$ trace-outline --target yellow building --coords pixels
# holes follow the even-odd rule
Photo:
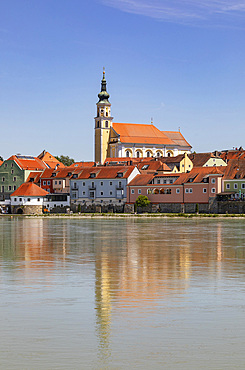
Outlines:
[[[97,115],[95,118],[95,162],[103,163],[107,157],[114,158],[121,158],[128,157],[132,158],[139,157],[168,157],[191,152],[191,146],[179,131],[161,131],[152,124],[142,124],[118,123],[112,122],[113,118],[111,115],[111,105],[109,101],[109,95],[106,89],[105,73],[103,70],[103,77],[101,83],[101,92],[98,94],[99,100],[97,104]]]

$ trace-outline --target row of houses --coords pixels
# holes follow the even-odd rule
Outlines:
[[[146,195],[153,205],[165,205],[165,209],[173,209],[173,205],[193,204],[208,205],[215,199],[223,200],[234,199],[243,199],[245,195],[245,154],[244,150],[215,153],[185,153],[174,157],[140,158],[107,158],[102,166],[94,162],[77,162],[67,168],[48,152],[44,151],[37,157],[15,155],[0,163],[0,206],[14,213],[65,212],[69,209],[76,210],[94,206],[106,207],[127,205],[128,210],[133,210],[133,206],[139,195]]]

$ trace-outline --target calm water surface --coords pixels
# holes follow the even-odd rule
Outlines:
[[[1,217],[0,225],[0,369],[7,369],[245,369],[245,220],[207,219],[49,219],[33,219]]]

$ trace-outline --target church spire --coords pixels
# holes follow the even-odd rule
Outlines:
[[[109,103],[108,98],[109,100],[110,95],[107,93],[106,88],[105,70],[103,67],[103,77],[101,81],[101,91],[98,95],[99,101],[98,103]]]

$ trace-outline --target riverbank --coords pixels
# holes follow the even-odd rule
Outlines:
[[[9,217],[14,218],[12,217],[37,218],[68,218],[72,219],[93,218],[245,218],[245,214],[205,214],[183,213],[147,213],[137,214],[115,213],[86,213],[60,214],[56,214],[45,214],[41,215],[35,214],[33,215],[29,214],[25,215],[13,214],[0,214],[0,217]]]

